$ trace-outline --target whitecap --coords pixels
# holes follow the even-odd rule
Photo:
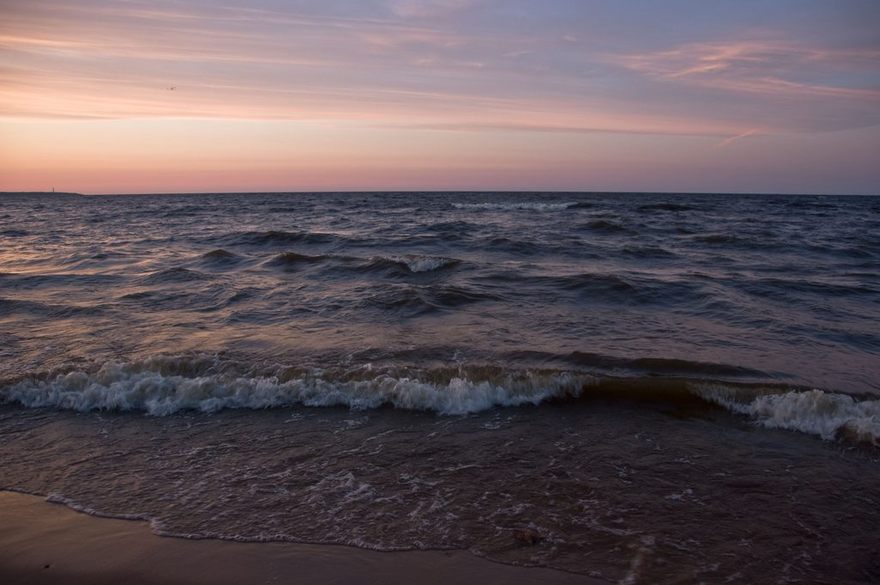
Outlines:
[[[849,395],[818,390],[796,391],[759,395],[744,402],[734,389],[721,386],[702,386],[696,390],[700,396],[737,413],[753,417],[757,423],[765,427],[792,430],[817,435],[829,441],[843,436],[852,440],[880,446],[880,400],[859,400]]]
[[[584,385],[593,381],[593,377],[569,373],[540,374],[521,373],[494,381],[476,381],[456,376],[445,382],[435,383],[408,377],[396,377],[386,374],[360,379],[329,379],[314,371],[289,380],[282,380],[277,377],[235,377],[213,374],[185,376],[108,361],[97,372],[73,371],[42,380],[34,379],[25,380],[0,390],[0,401],[18,403],[28,407],[47,407],[84,412],[97,410],[120,411],[142,411],[155,416],[163,416],[186,410],[214,412],[226,409],[263,409],[301,405],[313,407],[344,406],[357,410],[377,408],[388,405],[399,409],[432,411],[446,415],[459,415],[482,411],[498,406],[536,405],[550,398],[580,395]]]
[[[450,258],[435,256],[411,255],[405,255],[401,256],[392,256],[387,259],[393,262],[403,264],[413,273],[426,272],[432,271],[452,266],[459,263],[460,261]]]

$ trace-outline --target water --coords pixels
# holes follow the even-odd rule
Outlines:
[[[880,421],[880,197],[477,193],[353,193],[76,197],[4,196],[0,201],[0,379],[1,487],[40,493],[93,513],[149,518],[158,533],[182,536],[342,543],[378,549],[461,548],[501,561],[563,568],[616,581],[869,581],[877,576],[877,461]],[[530,546],[514,535],[536,533],[541,541]]]

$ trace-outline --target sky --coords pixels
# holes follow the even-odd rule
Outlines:
[[[525,0],[154,0],[0,0],[0,191],[59,190],[92,193],[345,190],[526,190],[817,193],[880,193],[880,5],[877,0],[669,0],[665,1]]]

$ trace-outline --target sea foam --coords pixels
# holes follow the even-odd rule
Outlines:
[[[816,435],[828,440],[844,437],[854,441],[880,446],[880,400],[856,400],[852,396],[815,389],[801,392],[795,391],[773,394],[760,395],[750,400],[744,400],[730,387],[713,385],[699,387],[696,392],[703,398],[720,405],[736,413],[750,416],[759,424],[766,427],[793,430]]]
[[[384,374],[362,379],[328,379],[316,371],[287,381],[274,377],[234,377],[214,374],[189,376],[132,368],[120,363],[105,363],[96,373],[73,371],[43,380],[28,379],[0,390],[0,400],[30,407],[49,407],[83,412],[97,410],[122,411],[142,411],[155,416],[169,415],[184,410],[214,412],[224,409],[263,409],[300,405],[317,407],[326,406],[345,406],[355,409],[369,409],[389,405],[399,409],[432,411],[446,415],[459,415],[482,411],[498,406],[536,405],[549,398],[579,395],[584,385],[592,380],[590,376],[567,373],[509,376],[499,381],[475,381],[459,376],[440,383]]]
[[[108,362],[95,370],[79,370],[28,378],[0,388],[0,401],[31,407],[80,411],[134,411],[160,417],[183,411],[216,412],[225,409],[264,409],[297,406],[317,407],[342,406],[360,410],[389,406],[406,410],[435,412],[444,415],[464,415],[499,407],[535,405],[551,399],[579,398],[587,392],[609,398],[634,396],[612,385],[605,389],[603,379],[583,372],[559,370],[498,370],[480,375],[478,369],[447,372],[418,370],[406,373],[362,367],[337,373],[317,368],[296,370],[295,375],[284,374],[284,367],[263,375],[235,375],[227,373],[215,357],[189,358],[162,356],[132,363]],[[861,400],[845,394],[817,390],[781,392],[727,384],[687,383],[681,390],[708,403],[719,405],[734,413],[747,416],[763,427],[800,431],[828,440],[843,439],[880,446],[880,400]],[[680,400],[680,396],[661,385],[652,386],[647,402]],[[625,384],[644,384],[646,379],[620,380]]]
[[[449,267],[459,263],[460,261],[455,259],[436,256],[429,256],[413,254],[399,256],[391,256],[386,259],[390,261],[399,264],[405,265],[408,270],[414,273],[427,272]]]

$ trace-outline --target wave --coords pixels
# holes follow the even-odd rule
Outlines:
[[[319,255],[309,255],[292,252],[283,252],[275,256],[266,262],[266,265],[281,268],[285,270],[292,270],[302,265],[319,263],[329,258],[329,256]]]
[[[234,245],[263,246],[297,243],[304,244],[328,244],[337,242],[344,239],[334,234],[321,232],[292,232],[275,230],[267,231],[251,231],[236,233],[221,237],[220,239]]]
[[[397,313],[401,317],[414,317],[446,310],[455,309],[462,306],[483,301],[497,301],[500,297],[470,288],[449,285],[441,286],[404,286],[397,285],[383,287],[380,291],[367,297],[361,301],[361,306],[377,308],[385,312]]]
[[[785,203],[787,207],[795,209],[835,209],[839,206],[833,202],[810,201],[802,201],[796,200]]]
[[[223,249],[215,249],[204,254],[200,257],[207,263],[220,264],[230,264],[238,262],[241,258],[241,257],[233,253]]]
[[[426,229],[429,233],[434,234],[442,240],[449,242],[456,242],[468,238],[473,234],[481,231],[481,226],[471,223],[463,221],[446,221],[429,225]],[[395,233],[398,231],[395,227],[390,233]]]
[[[409,273],[416,273],[429,272],[451,268],[460,264],[460,260],[445,257],[413,254],[398,256],[374,257],[368,265],[369,268],[397,267],[403,269]]]
[[[819,436],[827,440],[844,439],[880,447],[880,400],[859,400],[849,395],[813,389],[808,391],[760,395],[749,401],[745,401],[728,387],[713,385],[697,387],[698,394],[705,399],[723,406],[734,412],[750,416],[759,424],[766,427],[798,431]]]
[[[637,210],[641,212],[662,211],[678,212],[695,210],[695,207],[681,204],[671,203],[654,203],[652,204],[647,204],[639,206]]]
[[[515,254],[528,255],[538,254],[542,252],[542,246],[535,242],[522,240],[517,240],[507,237],[500,236],[493,237],[485,242],[487,248],[501,250]]]
[[[555,289],[575,291],[587,294],[596,293],[618,294],[623,293],[633,293],[637,292],[637,286],[621,277],[614,274],[591,273],[573,274],[574,275],[542,277],[536,280]]]
[[[294,270],[303,265],[317,264],[326,262],[333,263],[335,268],[349,271],[393,273],[399,275],[440,271],[451,268],[461,264],[460,260],[446,257],[414,254],[383,256],[375,256],[368,258],[330,254],[311,255],[288,251],[276,255],[263,264],[285,270]]]
[[[655,375],[724,378],[739,378],[766,379],[771,375],[761,370],[728,364],[687,360],[682,359],[651,357],[629,358],[618,357],[594,353],[575,351],[562,358],[565,362],[583,367],[598,368],[606,370],[624,370],[646,374]]]
[[[302,212],[304,208],[300,205],[301,206],[277,206],[267,207],[266,211],[273,214],[280,213],[295,213]]]
[[[611,273],[587,273],[552,276],[524,276],[516,273],[499,271],[480,278],[489,282],[507,282],[516,283],[516,288],[511,294],[530,296],[535,295],[546,296],[548,289],[558,295],[566,294],[586,301],[611,303],[615,304],[656,305],[670,306],[674,304],[699,303],[706,301],[711,296],[699,282],[663,280],[655,278],[621,276]]]
[[[490,202],[485,202],[481,203],[451,203],[455,209],[466,210],[494,210],[498,211],[515,210],[550,211],[556,211],[563,210],[575,207],[581,204],[574,202],[552,203],[540,202],[502,202],[498,203]]]
[[[602,219],[598,219],[579,225],[579,229],[592,231],[594,232],[611,234],[616,233],[628,233],[630,230],[622,225],[613,221]]]
[[[335,379],[322,376],[319,369],[286,380],[279,377],[234,377],[217,374],[194,375],[168,374],[115,362],[107,362],[95,373],[77,370],[43,380],[33,379],[22,381],[0,390],[1,401],[14,402],[29,407],[48,407],[85,412],[98,410],[115,411],[141,411],[154,416],[164,416],[187,410],[214,412],[224,409],[264,409],[301,405],[314,407],[343,406],[360,410],[388,406],[408,410],[425,410],[447,415],[459,415],[482,411],[497,406],[535,405],[549,398],[577,395],[590,376],[567,373],[540,375],[510,374],[498,381],[475,381],[462,377],[451,377],[443,383],[385,374],[357,379]]]
[[[357,410],[391,407],[406,410],[434,412],[441,415],[465,415],[499,407],[534,406],[547,401],[606,401],[631,404],[663,404],[677,408],[704,409],[720,408],[748,417],[758,426],[802,432],[830,440],[843,440],[880,448],[880,401],[816,389],[801,390],[775,386],[675,379],[604,377],[581,371],[550,369],[520,369],[491,365],[463,365],[425,369],[398,367],[301,368],[277,366],[263,370],[241,369],[214,356],[159,356],[138,362],[108,362],[90,369],[74,369],[19,378],[0,385],[0,403],[13,403],[32,408],[52,408],[82,412],[96,411],[141,412],[153,416],[166,416],[185,411],[211,413],[226,409],[267,409],[299,406],[316,407],[342,406]]]
[[[200,272],[182,267],[174,267],[152,273],[140,279],[143,284],[152,285],[171,283],[182,283],[206,280],[210,278],[208,275]]]
[[[74,511],[94,517],[148,522],[154,532],[160,533],[161,523],[154,520],[148,515],[144,514],[114,512],[112,513],[99,510],[79,503],[75,500],[57,492],[51,492],[45,498],[46,502],[64,505]]]
[[[877,295],[880,291],[877,287],[864,284],[847,285],[830,282],[811,281],[806,279],[778,278],[761,278],[749,283],[747,289],[759,291],[765,288],[777,289],[784,291],[792,291],[807,294],[812,294],[826,298],[832,298],[845,295],[853,295],[864,297]]]
[[[710,244],[735,244],[752,243],[751,241],[744,237],[732,234],[718,233],[709,233],[711,234],[706,234],[694,236],[693,240],[701,243]]]
[[[621,248],[621,253],[624,255],[639,259],[652,258],[676,258],[678,255],[658,245],[628,245]]]
[[[47,274],[0,273],[0,277],[3,281],[3,286],[12,289],[37,289],[43,287],[63,287],[100,286],[117,282],[123,278],[117,275],[107,274],[75,273]]]
[[[61,319],[96,316],[105,313],[104,307],[100,305],[87,305],[55,304],[37,301],[5,298],[0,297],[0,316],[4,315],[21,314]]]

